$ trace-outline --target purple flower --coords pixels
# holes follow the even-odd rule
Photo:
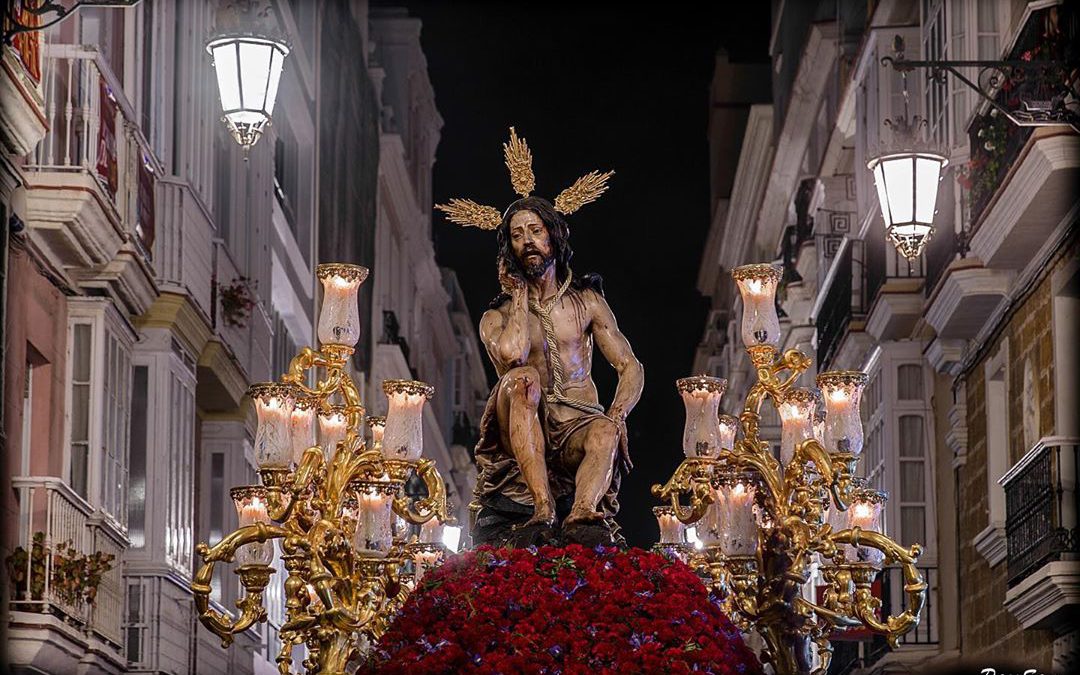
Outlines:
[[[562,649],[559,645],[555,645],[546,650],[555,658],[560,658],[562,654]]]

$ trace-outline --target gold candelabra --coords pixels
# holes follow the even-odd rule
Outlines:
[[[369,270],[355,265],[327,264],[316,269],[325,290],[318,328],[321,349],[302,348],[278,382],[255,384],[248,391],[259,419],[254,442],[261,484],[232,489],[240,526],[213,546],[201,542],[196,549],[203,562],[192,583],[199,620],[228,647],[237,634],[268,618],[262,595],[275,572],[273,541],[278,539],[286,578],[282,581],[286,616],[279,632],[278,672],[289,675],[294,647],[303,644],[308,651],[303,666],[308,673],[343,675],[347,667],[361,658],[364,639],[377,640],[424,572],[439,562],[443,555],[441,526],[453,522],[447,511],[445,483],[431,459],[422,459],[422,411],[434,388],[422,382],[390,379],[382,383],[389,402],[387,418],[367,417],[347,365],[359,336],[357,293]],[[236,603],[240,613],[233,618],[211,607],[210,598],[215,564],[233,561],[245,595]],[[409,497],[402,488],[415,475],[426,485],[426,497]],[[394,527],[402,521],[420,529],[418,536],[409,537],[410,527]],[[307,386],[309,373],[317,384]]]
[[[699,375],[676,383],[688,410],[682,445],[686,456],[666,485],[653,485],[653,495],[669,504],[654,509],[662,531],[658,549],[669,551],[691,565],[721,597],[729,615],[744,632],[755,630],[764,640],[762,655],[778,675],[812,672],[811,643],[817,645],[820,664],[815,673],[826,673],[831,655],[830,635],[836,630],[861,627],[885,636],[891,646],[918,624],[927,586],[916,566],[922,548],[917,543],[906,549],[880,532],[880,513],[886,497],[855,476],[863,441],[858,399],[868,377],[857,371],[826,371],[816,377],[827,410],[822,424],[815,429],[816,392],[794,387],[798,377],[812,365],[810,359],[795,349],[779,354],[780,327],[775,307],[775,292],[782,273],[776,266],[758,264],[733,269],[743,301],[742,338],[756,373],[738,421],[719,414],[719,402],[727,381]],[[903,570],[907,609],[897,616],[878,617],[881,603],[872,591],[872,583],[885,564],[898,563]],[[784,420],[780,459],[759,436],[760,410],[768,398]],[[817,565],[826,590],[820,602],[803,593]],[[696,525],[698,541],[693,545],[686,540],[685,526]],[[735,426],[741,426],[742,437],[735,441]]]

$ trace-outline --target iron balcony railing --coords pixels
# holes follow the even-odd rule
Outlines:
[[[825,369],[831,360],[843,337],[852,317],[852,271],[853,267],[852,254],[852,245],[843,247],[836,271],[816,319],[816,330],[818,343],[817,360],[820,369]]]
[[[1000,479],[1000,483],[1005,489],[1008,586],[1013,587],[1048,563],[1065,559],[1074,559],[1080,551],[1077,539],[1076,487],[1078,478],[1077,463],[1077,451],[1080,439],[1052,437],[1043,439]]]
[[[1000,192],[1007,176],[1034,131],[1033,127],[1019,127],[992,107],[974,117],[969,125],[970,161],[963,173],[963,179],[970,192],[970,220],[973,230],[977,229],[987,207]],[[1005,60],[1022,61],[1075,61],[1076,9],[1069,2],[1032,11]],[[1055,79],[1070,78],[1072,86],[1076,86],[1076,71],[1070,68],[1062,72],[1047,72],[1018,77],[1001,77],[1001,85],[994,94],[995,101],[1009,111],[1020,110],[1029,103],[1050,104],[1061,91]],[[989,77],[1000,73],[988,72],[981,77]]]

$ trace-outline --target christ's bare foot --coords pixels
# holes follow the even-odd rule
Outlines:
[[[534,509],[534,515],[527,521],[518,525],[514,526],[514,530],[528,528],[535,525],[542,525],[553,526],[555,522],[555,515],[553,507],[549,505],[537,505]]]
[[[604,514],[600,512],[575,506],[568,515],[564,521],[564,525],[571,525],[577,523],[590,523],[604,520]]]

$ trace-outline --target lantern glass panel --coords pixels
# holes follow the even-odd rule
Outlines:
[[[912,221],[914,216],[913,203],[913,192],[914,186],[912,173],[913,163],[909,157],[884,159],[882,163],[884,173],[885,183],[892,223],[907,223]]]
[[[928,225],[933,222],[934,210],[936,202],[938,185],[941,168],[941,163],[934,158],[918,157],[915,160],[916,174],[915,193],[916,205],[915,221]]]

